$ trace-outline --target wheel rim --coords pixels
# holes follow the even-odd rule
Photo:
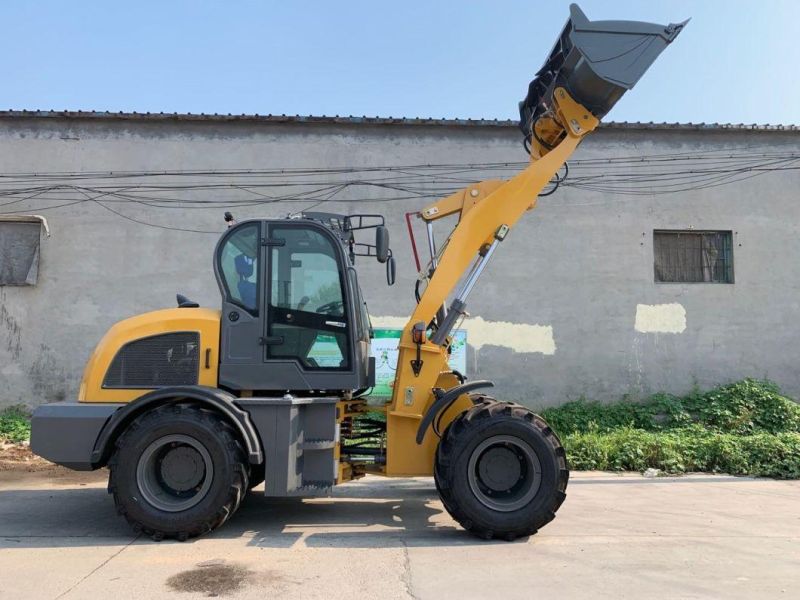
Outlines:
[[[470,489],[479,501],[490,509],[505,512],[517,510],[527,505],[535,496],[541,484],[541,465],[537,454],[529,444],[517,437],[508,435],[498,435],[484,440],[472,452],[468,466],[468,481]]]
[[[197,504],[208,494],[213,478],[213,464],[209,453],[199,441],[187,435],[174,434],[161,437],[149,445],[139,458],[136,474],[138,487],[143,499],[157,509],[169,512],[177,512],[189,509]]]

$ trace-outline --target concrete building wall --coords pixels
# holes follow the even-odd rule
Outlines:
[[[800,212],[798,171],[787,168],[727,185],[667,195],[626,195],[564,187],[526,215],[498,251],[469,301],[469,376],[496,380],[498,396],[538,407],[581,397],[605,400],[660,391],[682,393],[697,385],[706,387],[747,376],[774,378],[789,394],[800,395],[797,341],[800,337]],[[211,307],[220,305],[211,265],[212,250],[218,236],[146,226],[120,217],[90,199],[106,198],[61,190],[64,201],[33,199],[13,203],[13,210],[46,215],[52,235],[42,239],[37,286],[0,288],[0,405],[23,403],[30,405],[74,397],[88,353],[112,323],[133,314],[173,305],[176,291]],[[378,124],[76,118],[0,117],[0,172],[13,173],[362,167],[369,166],[484,163],[525,160],[518,130],[510,126]],[[579,160],[744,148],[783,153],[800,151],[800,134],[793,131],[698,130],[607,127],[590,136],[573,157]],[[412,311],[415,270],[402,216],[429,203],[424,199],[345,203],[366,195],[381,201],[397,193],[352,187],[318,208],[338,212],[380,212],[387,216],[398,264],[398,284],[388,289],[380,266],[361,260],[361,282],[376,324],[397,324]],[[653,229],[733,230],[735,284],[656,284],[653,272]],[[106,205],[133,219],[175,228],[222,232],[224,207],[163,209],[108,201]],[[232,208],[237,218],[282,216],[311,204],[279,202]],[[239,201],[245,192],[223,188],[214,199]],[[81,182],[101,194],[104,180],[95,175]],[[0,197],[0,211],[11,211],[8,200]]]

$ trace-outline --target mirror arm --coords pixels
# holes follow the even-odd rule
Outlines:
[[[387,283],[390,287],[395,283],[396,275],[396,263],[390,248],[388,251],[388,257],[386,263],[386,271]]]

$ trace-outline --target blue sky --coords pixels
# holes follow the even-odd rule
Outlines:
[[[348,2],[165,1],[103,2],[90,0],[25,2],[7,0],[0,5],[3,35],[0,39],[0,109],[29,109],[247,113],[513,118],[529,81],[541,65],[569,14],[567,0]],[[615,1],[585,0],[579,3],[590,19],[625,19],[677,22],[692,17],[692,21],[639,84],[607,117],[614,120],[774,123],[800,123],[800,79],[798,72],[800,25],[796,0],[683,0]]]

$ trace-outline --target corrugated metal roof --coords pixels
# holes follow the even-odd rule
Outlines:
[[[344,124],[451,126],[503,127],[517,127],[517,120],[403,117],[330,116],[255,114],[157,113],[88,111],[22,110],[0,111],[0,119],[39,118],[92,120],[199,121],[222,122],[242,121],[247,122]],[[601,124],[605,128],[635,129],[682,130],[800,131],[800,126],[791,124],[787,125],[773,124],[694,123],[611,122]]]
[[[654,129],[705,130],[770,131],[800,131],[800,126],[792,124],[746,124],[742,123],[738,124],[730,123],[681,123],[677,122],[673,123],[661,122],[663,123],[645,122],[609,122],[602,125],[607,127],[625,129]]]

